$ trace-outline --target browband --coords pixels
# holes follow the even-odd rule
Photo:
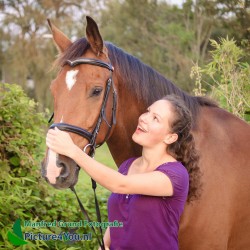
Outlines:
[[[73,67],[80,64],[89,64],[102,67],[107,69],[113,72],[114,71],[114,67],[110,64],[96,59],[86,58],[80,58],[73,61],[69,60],[67,60],[65,64],[67,64],[71,66],[72,67]]]

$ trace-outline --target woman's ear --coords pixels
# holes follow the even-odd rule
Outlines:
[[[171,134],[168,134],[165,139],[164,142],[164,143],[169,144],[171,144],[178,140],[178,135],[175,133]]]

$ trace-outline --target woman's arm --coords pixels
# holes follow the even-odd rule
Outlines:
[[[104,236],[104,240],[105,250],[107,246],[108,250],[109,249],[111,244],[110,233],[110,228],[108,227],[105,232]]]
[[[70,157],[81,167],[98,183],[107,189],[114,193],[127,194],[135,194],[135,193],[147,195],[164,196],[171,196],[173,193],[172,185],[170,179],[166,175],[161,172],[157,171],[149,172],[150,173],[135,174],[127,176],[120,173],[96,161],[92,158],[85,154],[81,149],[76,146],[74,153]]]
[[[107,189],[114,193],[127,194],[135,194],[135,193],[147,195],[162,196],[170,196],[173,194],[173,190],[171,182],[169,178],[163,173],[158,171],[154,171],[149,173],[137,174],[126,176],[98,162],[86,154],[78,147],[74,144],[70,136],[66,133],[57,129],[53,130],[49,130],[46,140],[47,146],[52,150],[60,154],[65,155],[71,158],[92,178],[98,183]]]
[[[108,227],[105,232],[103,239],[104,240],[105,250],[109,250],[111,242],[110,237],[110,231],[109,227]],[[99,247],[98,250],[101,250],[101,247]]]

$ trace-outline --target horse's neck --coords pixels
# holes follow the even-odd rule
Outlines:
[[[118,92],[117,119],[117,123],[107,143],[114,160],[118,166],[125,160],[131,157],[141,155],[141,147],[135,144],[132,140],[132,135],[134,132],[138,123],[138,118],[146,109],[148,105],[165,95],[170,94],[175,94],[184,98],[185,93],[164,77],[154,70],[138,61],[135,61],[141,66],[138,68],[142,68],[149,73],[141,76],[143,70],[133,72],[137,75],[122,75],[122,71],[118,74],[114,71],[113,77],[115,85]],[[146,95],[150,95],[147,100],[142,100]],[[121,68],[120,65],[113,64],[115,68]],[[151,73],[150,83],[147,77]],[[144,95],[143,89],[148,88]],[[143,85],[137,84],[142,82],[144,78]],[[115,57],[111,61],[116,62]],[[156,84],[152,90],[152,84]],[[131,60],[135,60],[132,57]]]
[[[109,140],[107,143],[112,156],[118,168],[120,166],[122,162],[132,157],[137,157],[141,155],[141,147],[133,142],[131,138],[133,133],[126,133],[124,134],[122,130],[120,135],[120,133],[118,128],[114,133],[118,133],[119,135],[117,136],[113,135]]]
[[[127,89],[123,89],[122,93],[118,93],[118,97],[117,116],[117,123],[113,131],[111,136],[107,142],[110,151],[114,160],[118,167],[119,167],[122,162],[128,158],[141,155],[141,147],[132,141],[132,136],[136,129],[138,123],[138,119],[141,114],[145,109],[145,105],[142,101],[138,101]]]

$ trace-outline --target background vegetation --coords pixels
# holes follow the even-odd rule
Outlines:
[[[84,216],[82,216],[73,193],[69,190],[56,190],[48,185],[41,177],[40,170],[40,164],[45,152],[45,133],[44,128],[48,127],[44,113],[37,113],[37,105],[34,101],[27,97],[19,85],[12,84],[0,84],[0,150],[1,154],[0,161],[1,176],[0,181],[0,249],[13,249],[13,245],[7,241],[7,232],[12,229],[13,224],[16,219],[36,221],[46,221],[51,222],[55,220],[74,221],[85,220]],[[92,220],[96,221],[96,217],[94,209],[94,200],[89,178],[86,174],[80,173],[79,180],[76,190]],[[29,244],[16,249],[67,249],[72,246],[68,243],[57,241],[53,242],[39,241],[29,241]],[[107,221],[107,214],[106,203],[109,192],[99,186],[97,192],[103,217],[103,221]],[[112,167],[116,167],[109,154],[106,145],[99,152],[96,157],[99,160]],[[23,232],[42,233],[54,233],[59,234],[63,228],[42,228],[38,229],[28,228],[23,228]],[[75,249],[93,249],[97,242],[93,234],[93,240],[80,242],[79,244],[74,244]],[[79,228],[76,233],[86,233],[91,232],[91,228]],[[64,231],[68,232],[70,230],[65,227]]]
[[[0,78],[3,82],[16,83],[20,84],[30,96],[40,103],[42,109],[46,107],[52,108],[52,102],[49,87],[50,83],[54,76],[54,72],[49,71],[51,64],[57,53],[56,49],[51,39],[46,19],[49,18],[72,40],[85,36],[85,15],[90,15],[97,21],[104,39],[113,43],[139,58],[157,70],[184,90],[191,92],[194,87],[194,81],[188,77],[192,66],[196,63],[201,67],[212,59],[208,51],[213,48],[210,39],[219,42],[219,38],[234,38],[236,45],[240,46],[246,56],[245,60],[249,62],[249,46],[250,32],[249,28],[250,18],[250,2],[246,0],[180,0],[181,5],[170,5],[167,0],[105,0],[47,0],[35,1],[29,0],[15,1],[1,0],[0,5],[0,57]]]
[[[109,0],[105,1],[97,0],[44,0],[40,1],[24,0],[11,1],[3,0],[0,5],[0,80],[13,84],[0,84],[0,241],[0,249],[14,249],[7,239],[7,234],[17,217],[23,220],[50,221],[56,220],[77,221],[84,219],[79,210],[73,193],[68,190],[55,190],[40,178],[40,163],[44,155],[45,147],[45,136],[49,114],[53,107],[49,87],[55,73],[50,71],[50,67],[57,53],[56,49],[49,35],[46,18],[50,19],[73,40],[85,35],[85,15],[90,15],[98,22],[103,37],[137,57],[157,70],[187,92],[202,95],[207,94],[218,100],[221,106],[242,118],[249,121],[250,86],[249,51],[250,2],[246,0],[209,0],[184,0],[182,5],[174,6],[165,1],[149,0]],[[35,241],[17,249],[95,249],[97,241],[94,237],[92,241],[76,243]],[[76,189],[91,217],[95,220],[93,197],[89,178],[81,172]],[[106,145],[97,151],[96,159],[116,169]],[[106,203],[109,192],[98,186],[98,194],[101,205],[103,221],[107,221]],[[45,229],[29,229],[34,233],[60,233],[61,228],[47,228]],[[90,233],[90,229],[78,229],[77,232]]]

